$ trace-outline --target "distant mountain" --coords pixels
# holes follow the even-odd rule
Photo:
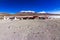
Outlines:
[[[35,13],[31,12],[19,12],[15,14],[11,14],[2,12],[0,12],[0,16],[34,16],[45,15],[60,15],[60,14],[54,14],[45,12],[41,12],[37,13],[39,12],[33,12]]]
[[[36,11],[35,13],[31,12],[19,12],[14,15],[26,16],[33,15],[37,15]]]
[[[2,12],[0,12],[0,16],[9,16],[10,14]]]

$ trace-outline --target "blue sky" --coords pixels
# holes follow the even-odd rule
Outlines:
[[[56,12],[60,13],[60,0],[0,0],[0,12],[5,12],[14,13],[18,12],[22,10],[30,10],[38,12],[41,11],[51,12],[54,13],[52,12],[58,13]]]

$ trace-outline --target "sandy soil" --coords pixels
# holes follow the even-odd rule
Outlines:
[[[58,20],[54,19],[52,20],[11,20],[13,21],[9,20],[0,20],[0,40],[60,40],[60,19],[56,19]]]

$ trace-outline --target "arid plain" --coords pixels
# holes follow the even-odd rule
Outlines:
[[[50,19],[42,20],[38,19],[36,20],[0,20],[0,40],[60,40],[60,19],[52,19],[48,20]]]

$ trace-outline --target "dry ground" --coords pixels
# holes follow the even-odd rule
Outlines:
[[[51,20],[11,20],[13,21],[7,20],[0,20],[0,40],[60,40],[60,19],[55,19]]]

